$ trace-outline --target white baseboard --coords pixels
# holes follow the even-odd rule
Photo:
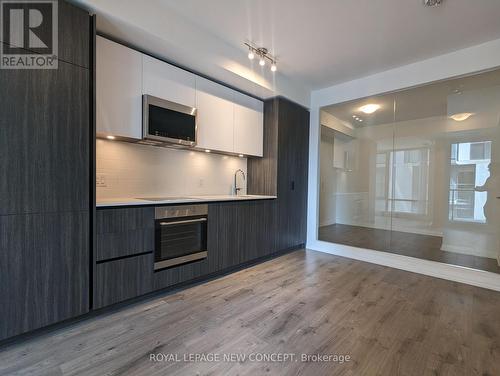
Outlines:
[[[466,246],[460,246],[447,244],[443,243],[440,250],[450,252],[462,254],[488,258],[495,259],[497,258],[497,253],[495,250],[491,250],[475,248],[470,247]]]
[[[393,225],[389,224],[386,226],[369,222],[348,222],[336,221],[336,223],[348,225],[377,229],[391,231],[405,232],[415,234],[425,235],[432,236],[443,237],[443,232],[439,230],[425,229],[421,229],[413,227],[408,226],[408,227]]]
[[[336,220],[334,219],[329,219],[323,222],[320,222],[319,227],[327,226],[336,224]]]
[[[363,261],[395,268],[439,278],[467,284],[497,291],[500,291],[500,274],[493,273],[455,265],[447,264],[384,252],[360,248],[314,240],[315,241],[308,241],[306,247],[309,249]]]

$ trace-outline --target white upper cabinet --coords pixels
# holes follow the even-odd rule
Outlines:
[[[197,147],[200,148],[224,152],[234,152],[234,133],[233,129],[234,119],[234,105],[233,100],[235,92],[229,88],[203,78],[197,76],[196,81],[196,98],[197,118]]]
[[[180,104],[197,108],[197,148],[232,154],[242,154],[246,156],[263,156],[263,102],[216,83],[183,70],[119,44],[98,36],[96,40],[96,129],[98,137],[113,136],[137,140],[142,139],[142,95],[146,94]]]
[[[143,93],[195,108],[195,75],[186,71],[149,56],[143,54]]]
[[[110,135],[138,139],[142,139],[142,54],[138,52],[99,36],[96,39],[96,131],[99,136],[106,136]]]
[[[263,157],[263,102],[240,93],[235,93],[234,108],[234,151],[240,154]]]

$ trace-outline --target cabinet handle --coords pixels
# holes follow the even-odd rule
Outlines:
[[[170,222],[160,222],[160,225],[163,226],[167,226],[179,224],[196,223],[202,222],[206,222],[208,220],[205,218],[199,218],[201,219],[185,220]]]
[[[295,190],[295,182],[293,181],[291,181],[291,189],[292,191]]]

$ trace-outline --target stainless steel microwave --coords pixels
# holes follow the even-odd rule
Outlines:
[[[196,108],[176,103],[149,95],[143,95],[143,139],[155,144],[167,143],[173,145],[192,147],[196,145],[196,135],[197,131],[196,120]]]

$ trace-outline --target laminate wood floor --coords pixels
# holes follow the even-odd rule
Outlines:
[[[434,261],[450,264],[457,265],[500,274],[500,267],[495,259],[451,252],[441,250],[443,237],[404,232],[341,224],[335,224],[320,227],[318,237],[321,240],[341,244],[387,252]]]
[[[474,287],[317,252],[300,250],[224,277],[168,295],[159,296],[0,349],[0,375],[309,375],[500,375],[500,293]],[[150,360],[150,353],[177,354],[180,358],[189,353],[244,354],[267,354],[276,353],[349,355],[351,360],[343,363],[290,361],[278,362],[237,361],[233,362],[154,362]]]

